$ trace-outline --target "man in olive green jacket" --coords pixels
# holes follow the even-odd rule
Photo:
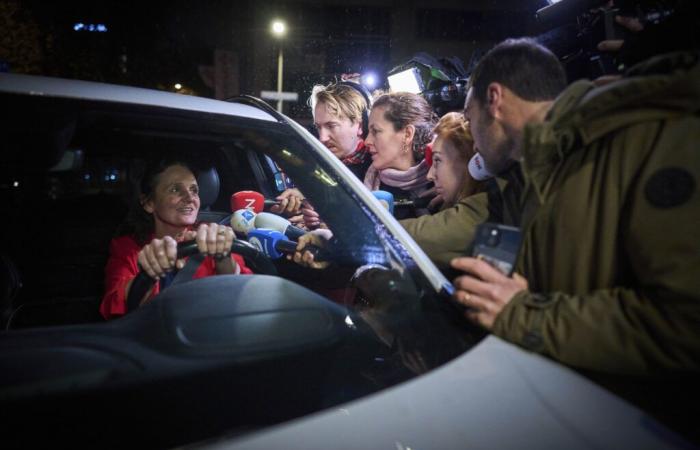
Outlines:
[[[474,137],[489,171],[505,175],[501,181],[500,214],[502,221],[520,226],[524,236],[516,271],[526,276],[508,278],[484,262],[466,256],[452,261],[452,267],[468,273],[455,280],[455,298],[469,308],[466,316],[505,339],[577,368],[693,435],[693,417],[685,415],[690,407],[697,412],[698,376],[700,369],[700,196],[696,187],[700,176],[700,55],[689,52],[659,56],[633,68],[623,80],[598,88],[588,81],[575,82],[544,111],[516,94],[518,87],[491,75],[491,64],[502,68],[518,47],[537,45],[527,40],[510,40],[494,48],[475,69],[465,114],[471,120]],[[493,214],[494,206],[482,197],[462,206],[467,213],[458,214],[470,240],[474,224]],[[464,248],[449,249],[449,243],[436,237],[432,247],[450,256]],[[412,233],[419,228],[415,222],[405,224]],[[674,416],[673,407],[686,409]],[[432,228],[435,236],[448,234]],[[537,112],[522,115],[524,108]]]

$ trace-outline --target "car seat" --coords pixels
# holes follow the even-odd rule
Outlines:
[[[231,212],[227,211],[213,212],[211,208],[218,198],[220,190],[220,180],[219,175],[215,167],[210,168],[199,171],[196,177],[199,188],[200,208],[197,220],[200,222],[213,222],[217,223],[222,219],[228,216]]]

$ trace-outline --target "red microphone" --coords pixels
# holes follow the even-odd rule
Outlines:
[[[264,196],[260,193],[255,191],[239,191],[231,195],[230,203],[231,211],[236,211],[242,209],[247,209],[251,210],[256,214],[263,211],[265,202]]]

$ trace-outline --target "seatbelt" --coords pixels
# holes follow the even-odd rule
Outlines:
[[[205,255],[201,254],[192,255],[188,258],[183,268],[179,270],[169,283],[165,283],[161,282],[161,290],[165,289],[166,287],[181,283],[192,280],[195,273],[205,259]]]

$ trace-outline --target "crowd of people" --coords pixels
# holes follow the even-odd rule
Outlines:
[[[700,55],[695,49],[654,55],[628,69],[624,76],[612,81],[568,80],[558,57],[532,39],[508,39],[492,48],[472,71],[464,111],[448,113],[439,120],[421,95],[389,92],[374,98],[346,81],[315,87],[310,100],[319,140],[371,190],[390,191],[398,200],[437,195],[432,204],[442,206],[431,215],[418,207],[395,212],[402,225],[438,267],[453,278],[455,300],[465,306],[465,317],[497,336],[576,369],[662,418],[671,420],[688,435],[698,437],[692,425],[699,412],[697,379],[700,369],[700,199],[697,188],[700,170],[697,148],[700,126]],[[141,205],[149,217],[147,232],[115,240],[108,269],[109,288],[101,309],[106,318],[125,313],[125,299],[139,263],[153,278],[167,279],[173,268],[183,265],[175,258],[174,245],[188,235],[210,259],[200,274],[249,272],[242,260],[224,249],[234,235],[228,227],[204,224],[192,230],[198,207],[192,171],[178,163],[163,168],[145,184]],[[520,228],[522,243],[513,276],[507,276],[483,260],[469,256],[477,225],[490,221]],[[298,218],[309,230],[324,228],[322,219],[297,189],[281,193],[274,211]],[[303,235],[293,259],[300,264],[323,269],[304,248],[309,242],[321,246],[328,231]],[[466,168],[477,153],[494,177],[486,181],[475,179]],[[146,303],[157,287],[141,300]]]
[[[431,259],[454,279],[454,299],[464,305],[466,317],[495,335],[566,364],[697,438],[695,423],[700,401],[697,379],[700,366],[700,198],[696,189],[700,166],[696,148],[700,126],[700,62],[698,51],[679,51],[656,55],[630,68],[622,78],[567,83],[562,63],[548,50],[530,39],[507,39],[488,52],[472,72],[462,119],[472,134],[450,140],[447,122],[460,120],[448,114],[434,130],[432,167],[426,177],[435,182],[446,206],[435,214],[405,219],[400,222]],[[506,276],[490,264],[469,255],[477,224],[488,221],[519,227],[523,238],[514,276]],[[447,160],[451,168],[441,167],[448,141],[450,150],[468,153],[475,147],[489,172],[496,175],[480,189],[465,169],[465,157]],[[323,246],[324,234],[309,234],[301,239],[294,261],[316,268],[327,267],[302,250],[309,243]],[[445,184],[462,187],[445,191]]]

